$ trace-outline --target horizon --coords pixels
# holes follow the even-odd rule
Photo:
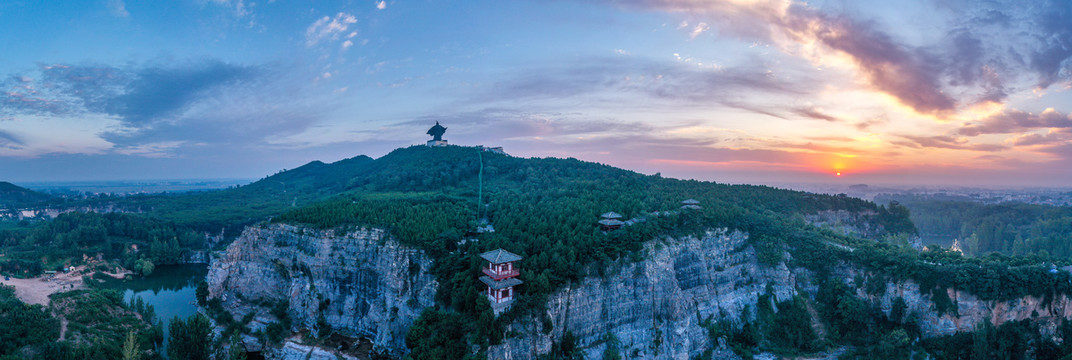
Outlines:
[[[898,183],[842,181],[838,182],[827,181],[761,182],[729,182],[691,178],[677,177],[657,172],[643,172],[618,166],[581,159],[576,160],[610,166],[623,170],[649,176],[659,173],[662,177],[680,180],[695,180],[730,185],[751,185],[820,193],[810,188],[820,186],[847,188],[853,186],[864,185],[871,189],[895,190],[899,191],[914,190],[1060,190],[1072,190],[1072,185],[1056,186],[1028,186],[978,185],[919,183]],[[327,164],[363,156],[377,160],[387,155],[386,153],[377,157],[365,154],[360,154],[345,158],[331,161],[313,159],[292,167],[283,169],[256,177],[229,177],[213,178],[209,177],[173,178],[136,178],[49,180],[10,181],[0,178],[0,182],[8,182],[18,186],[33,189],[46,189],[52,186],[75,185],[99,185],[113,183],[117,184],[145,182],[149,183],[170,182],[222,182],[234,183],[238,186],[248,185],[280,173],[294,170],[302,166],[315,162],[319,162]],[[564,157],[543,156],[545,157],[523,157],[526,158],[547,158],[568,159]],[[469,145],[449,144],[453,146],[478,147],[482,145]],[[406,147],[427,145],[415,144]],[[393,150],[405,149],[404,146]]]
[[[131,181],[142,179],[257,179],[316,160],[332,162],[362,154],[378,158],[394,149],[427,140],[426,129],[440,120],[451,144],[501,146],[513,156],[577,158],[647,174],[737,184],[815,183],[998,188],[1062,188],[1072,176],[1072,52],[1063,44],[1072,41],[1072,3],[1045,0],[1026,7],[1014,2],[881,2],[738,0],[701,2],[686,0],[523,1],[492,6],[469,2],[336,1],[316,4],[227,0],[156,3],[104,0],[73,4],[0,4],[0,45],[9,50],[0,61],[0,182]]]

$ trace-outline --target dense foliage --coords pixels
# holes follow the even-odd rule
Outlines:
[[[200,314],[196,314],[184,320],[178,317],[173,318],[169,324],[169,342],[168,351],[169,359],[174,360],[209,360],[212,353],[213,336],[211,325],[209,319]]]
[[[134,214],[112,213],[101,214],[93,213],[71,212],[60,215],[51,221],[32,223],[23,223],[19,228],[0,230],[0,245],[5,256],[0,261],[0,271],[21,276],[33,276],[47,269],[57,270],[62,267],[83,263],[83,255],[94,258],[99,254],[103,260],[118,260],[121,265],[129,269],[140,269],[139,273],[148,275],[156,265],[175,264],[184,261],[189,251],[205,249],[205,235],[168,223]]]
[[[50,316],[45,308],[40,305],[29,305],[23,303],[15,297],[13,288],[0,285],[0,358],[13,353],[25,346],[41,346],[53,342],[59,335],[59,322]]]
[[[1038,255],[1066,258],[1072,257],[1072,242],[1068,241],[1072,236],[1072,207],[1065,207],[1019,203],[985,204],[958,198],[946,198],[931,196],[916,196],[901,195],[888,198],[897,201],[911,209],[911,218],[924,236],[959,239],[963,249],[967,254],[980,256],[994,251],[1008,255]]]

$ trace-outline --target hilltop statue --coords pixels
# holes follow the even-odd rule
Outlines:
[[[445,132],[447,128],[440,125],[437,120],[436,124],[427,131],[427,134],[432,136],[434,138],[426,143],[428,146],[432,147],[447,146],[447,141],[442,139],[442,137]]]
[[[433,136],[433,141],[441,141],[442,137],[445,132],[447,128],[440,125],[437,120],[436,124],[427,131],[427,134]]]

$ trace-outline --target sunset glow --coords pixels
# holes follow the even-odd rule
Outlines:
[[[1072,10],[1058,2],[1030,6],[968,2],[937,6],[927,2],[800,2],[776,0],[692,1],[520,1],[490,6],[469,2],[302,2],[180,1],[167,8],[154,3],[114,1],[71,4],[49,2],[0,6],[0,43],[6,51],[0,69],[0,169],[4,180],[84,180],[89,169],[107,168],[105,178],[258,177],[313,160],[333,161],[362,154],[378,157],[396,148],[425,141],[423,129],[438,120],[449,128],[450,144],[503,146],[511,155],[571,157],[669,176],[728,182],[762,183],[829,180],[850,168],[854,182],[1019,185],[1065,185],[1072,176],[1071,53],[1060,44],[1072,43]]]

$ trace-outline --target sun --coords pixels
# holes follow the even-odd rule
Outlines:
[[[841,177],[840,176],[843,174],[839,171],[837,171],[835,172],[835,176]]]

